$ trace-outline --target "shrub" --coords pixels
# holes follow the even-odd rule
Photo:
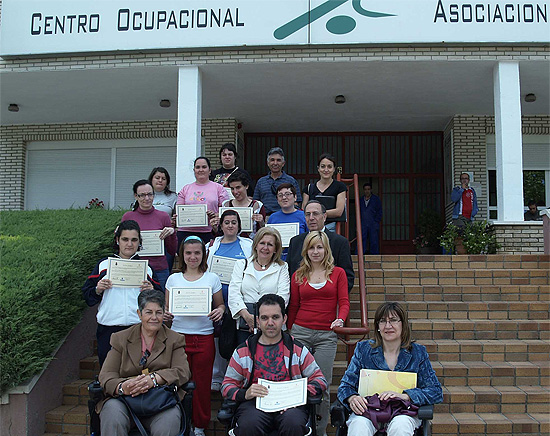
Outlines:
[[[81,293],[81,288],[87,276],[101,257],[109,253],[114,229],[121,218],[123,211],[91,210],[75,210],[15,211],[1,213],[0,251],[1,255],[0,270],[0,394],[40,372],[62,340],[79,321],[85,306]]]
[[[489,225],[487,221],[477,221],[468,224],[462,228],[460,228],[451,223],[447,224],[442,235],[439,239],[441,245],[447,253],[454,254],[455,250],[455,240],[460,237],[463,239],[463,244],[468,254],[494,254],[500,246],[497,242],[493,226]]]

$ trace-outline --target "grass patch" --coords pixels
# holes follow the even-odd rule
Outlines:
[[[0,214],[0,394],[36,375],[52,359],[52,354],[69,331],[80,321],[85,305],[81,292],[81,286],[99,259],[111,252],[113,230],[122,217],[123,211],[91,210],[69,210],[23,211],[5,211]]]

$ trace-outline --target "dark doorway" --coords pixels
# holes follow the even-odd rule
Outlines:
[[[381,198],[383,209],[383,217],[381,227],[381,253],[386,254],[415,253],[412,241],[416,235],[416,222],[419,215],[426,209],[431,209],[444,216],[443,176],[443,132],[369,132],[367,133],[250,133],[245,135],[245,167],[255,180],[267,174],[266,155],[271,147],[280,146],[285,151],[286,159],[285,171],[296,178],[302,188],[318,179],[317,166],[317,158],[324,152],[332,153],[340,164],[340,171],[343,177],[351,177],[354,173],[358,173],[360,184],[359,190],[362,194],[362,184],[369,180],[373,185],[373,192]],[[355,235],[355,198],[351,192],[350,199],[352,234]]]

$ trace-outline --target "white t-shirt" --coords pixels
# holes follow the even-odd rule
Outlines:
[[[180,333],[202,335],[208,335],[213,333],[213,322],[206,316],[175,316],[173,320],[172,330]],[[221,290],[221,283],[217,275],[206,271],[201,278],[195,281],[189,281],[184,278],[183,273],[177,273],[170,275],[166,283],[166,288],[170,290],[173,287],[190,287],[194,288],[199,287],[210,287],[213,295]]]

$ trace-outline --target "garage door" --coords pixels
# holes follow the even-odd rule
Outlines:
[[[120,207],[127,210],[133,200],[132,184],[139,179],[147,178],[152,168],[158,166],[164,166],[174,178],[175,174],[176,145],[175,138],[148,140],[38,142],[28,143],[27,159],[25,209],[57,209],[85,207],[92,198],[98,198],[111,208]]]

